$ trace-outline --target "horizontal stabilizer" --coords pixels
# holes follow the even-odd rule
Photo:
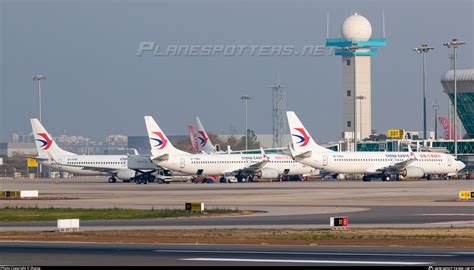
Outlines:
[[[153,158],[153,161],[158,161],[156,162],[165,161],[169,159],[169,154],[164,154]]]
[[[297,159],[301,159],[310,158],[312,155],[312,151],[306,151],[306,152],[299,154],[295,155],[294,158]]]

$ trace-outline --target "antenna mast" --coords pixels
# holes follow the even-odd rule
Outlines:
[[[280,76],[278,72],[277,83],[268,87],[272,88],[272,98],[273,108],[272,106],[273,114],[273,138],[272,147],[278,147],[282,146],[284,142],[283,137],[288,134],[288,126],[286,116],[286,99],[285,88],[287,87],[280,84]]]

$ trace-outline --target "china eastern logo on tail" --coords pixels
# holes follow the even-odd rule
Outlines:
[[[310,137],[308,136],[303,128],[294,128],[296,131],[300,133],[301,134],[293,134],[291,135],[296,137],[301,140],[297,142],[301,146],[303,147],[307,145],[309,142]]]
[[[40,146],[42,149],[43,150],[48,150],[51,146],[53,141],[50,139],[46,133],[38,133],[36,134],[40,136],[44,139],[35,139],[38,141],[42,143],[42,145]]]
[[[149,138],[152,140],[157,142],[158,144],[154,146],[159,148],[157,149],[164,149],[162,148],[166,147],[167,141],[161,132],[151,132],[160,138]]]
[[[201,136],[198,137],[200,141],[201,146],[203,147],[207,144],[208,138],[205,133],[204,131],[198,131]]]

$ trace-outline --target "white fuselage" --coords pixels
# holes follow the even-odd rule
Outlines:
[[[313,153],[311,157],[298,160],[302,163],[318,169],[322,169],[328,172],[347,174],[372,174],[381,173],[380,169],[392,166],[399,163],[415,158],[417,160],[410,161],[406,168],[421,168],[426,175],[435,174],[451,174],[463,169],[465,165],[461,162],[456,160],[453,156],[441,153],[425,152],[414,152],[411,157],[409,152],[325,152],[321,153]]]
[[[264,161],[262,154],[188,154],[178,154],[176,155],[170,154],[168,160],[157,161],[160,166],[168,168],[174,171],[179,171],[183,173],[194,175],[196,174],[213,175],[217,176],[240,170],[244,170],[253,164]],[[296,175],[301,175],[312,174],[315,170],[309,166],[304,165],[293,160],[291,156],[271,154],[267,154],[269,161],[259,169],[272,169],[278,171],[279,175],[285,174]]]
[[[55,156],[54,160],[50,158],[50,159],[46,161],[39,161],[44,165],[52,168],[71,173],[78,175],[96,176],[97,175],[110,175],[111,173],[116,171],[128,169],[127,160],[128,156],[124,155],[64,155],[62,156]],[[97,170],[91,170],[84,167],[93,167],[99,169]],[[99,171],[102,169],[104,171]]]

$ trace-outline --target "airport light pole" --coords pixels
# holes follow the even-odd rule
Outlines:
[[[437,114],[439,107],[438,102],[437,104],[437,99],[435,99],[435,103],[432,106],[434,110],[435,114],[434,125],[435,123],[435,140],[439,139],[438,138],[438,134],[437,130],[438,132],[437,121]]]
[[[252,98],[248,95],[243,95],[242,97],[241,95],[241,100],[244,100],[245,102],[245,149],[248,150],[248,126],[247,128],[248,120],[248,112],[247,114],[248,108],[248,100],[249,100]]]
[[[359,106],[360,116],[359,127],[360,127],[359,131],[362,135],[362,100],[365,99],[366,99],[366,97],[362,95],[360,95],[355,97],[357,98],[355,99],[359,100]],[[362,137],[361,135],[361,139],[362,141]]]
[[[450,48],[452,47],[454,52],[454,122],[454,149],[455,153],[454,153],[456,160],[458,157],[457,134],[456,126],[457,122],[457,87],[456,66],[456,61],[457,57],[456,48],[461,45],[463,45],[466,43],[463,41],[461,41],[457,39],[452,39],[451,41],[444,43],[443,42],[443,46],[447,46],[445,47]]]
[[[41,95],[41,81],[46,79],[46,76],[40,75],[42,74],[37,74],[37,75],[33,77],[33,81],[38,81],[38,99],[39,107],[38,105],[39,113],[39,121],[42,122],[42,118]],[[42,164],[39,164],[40,178],[42,175]]]
[[[423,70],[422,68],[423,78],[422,77],[423,84],[423,113],[423,122],[424,138],[426,141],[427,137],[427,130],[426,109],[426,79],[425,58],[425,54],[434,49],[433,47],[430,47],[426,44],[421,44],[420,46],[412,50],[414,50],[414,51],[422,54],[422,62]]]
[[[38,81],[38,92],[39,100],[38,98],[39,106],[39,117],[40,123],[42,119],[42,115],[41,92],[41,81],[46,79],[47,77],[40,74],[37,75],[33,77],[33,81]]]

